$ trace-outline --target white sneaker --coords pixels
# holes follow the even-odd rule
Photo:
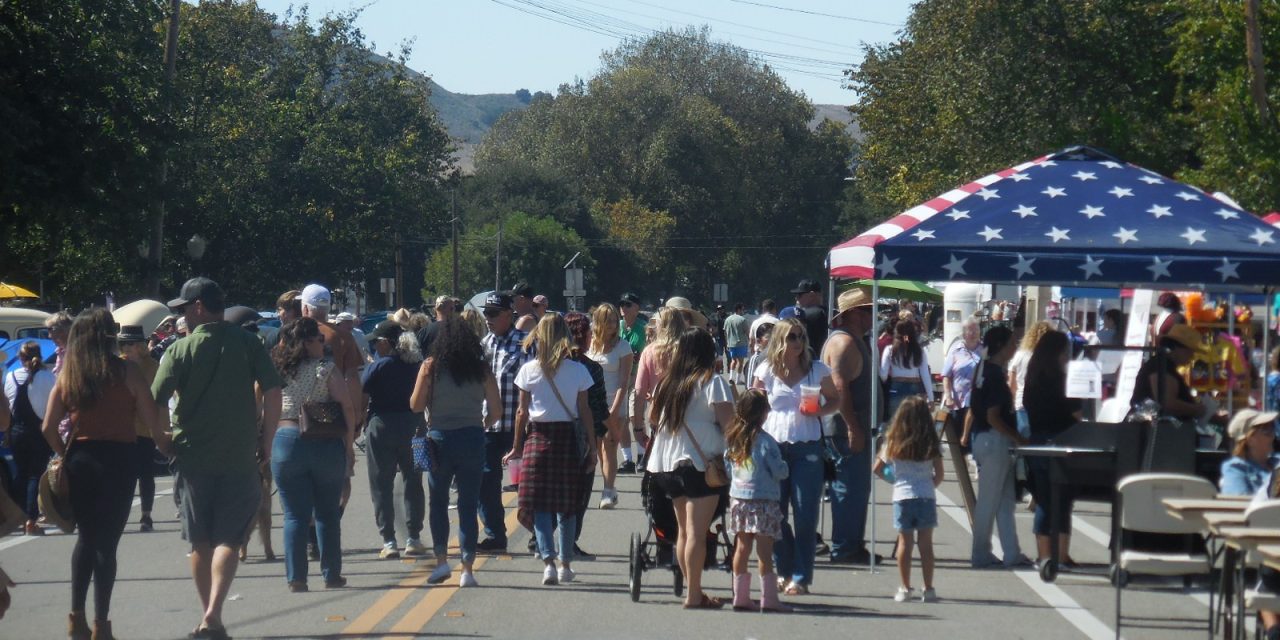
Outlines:
[[[379,554],[379,559],[395,559],[401,557],[395,542],[386,542]]]
[[[409,538],[406,542],[404,553],[405,556],[424,556],[427,552],[425,545],[417,538]]]
[[[558,580],[556,568],[553,565],[547,564],[544,569],[542,583],[545,586],[554,585],[558,584]]]
[[[602,489],[602,497],[599,503],[599,509],[612,509],[617,505],[618,501],[617,493],[615,489]]]
[[[921,601],[928,603],[935,602],[939,599],[934,588],[927,588],[923,590],[921,597]]]
[[[905,587],[899,587],[896,592],[894,598],[895,602],[906,602],[910,600],[913,593],[912,589]]]
[[[577,574],[569,568],[562,566],[558,571],[558,581],[561,583],[569,583],[573,581]]]
[[[439,584],[447,580],[451,574],[451,566],[446,562],[436,566],[430,575],[427,582],[430,584]]]
[[[461,575],[459,583],[459,588],[474,587],[480,586],[479,585],[472,571],[464,571]]]

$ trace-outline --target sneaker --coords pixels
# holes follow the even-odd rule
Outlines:
[[[397,559],[401,556],[396,546],[396,543],[393,541],[384,543],[384,545],[379,554],[379,559]]]
[[[557,575],[559,583],[569,583],[573,581],[577,574],[569,568],[563,566],[558,569]]]
[[[293,593],[304,593],[308,592],[308,586],[306,582],[299,581],[287,582],[288,590]]]
[[[602,497],[599,504],[599,509],[613,509],[618,503],[617,491],[613,489],[602,489]]]
[[[475,587],[479,586],[473,572],[469,571],[463,571],[460,578],[459,585],[460,588]]]
[[[636,471],[636,466],[635,462],[631,461],[625,461],[617,468],[617,473],[622,474],[634,474]]]
[[[143,515],[140,521],[140,525],[139,530],[142,532],[149,532],[153,531],[154,525],[152,518],[148,515]]]
[[[451,567],[447,562],[442,564],[438,564],[431,573],[427,581],[430,584],[439,584],[447,580],[451,574]]]
[[[1012,562],[1005,562],[1004,567],[1010,569],[1014,568],[1031,567],[1035,567],[1035,562],[1033,561],[1027,556],[1023,554],[1018,554],[1014,559],[1013,557]]]
[[[493,552],[505,552],[507,549],[507,545],[506,541],[499,541],[494,538],[487,538],[478,543],[476,547],[478,551]]]
[[[531,536],[527,543],[527,550],[537,555],[538,551],[536,538]]]
[[[895,601],[900,603],[909,601],[912,597],[913,593],[912,589],[905,587],[899,587],[896,592],[894,598]]]
[[[927,588],[922,591],[921,597],[921,601],[928,603],[935,602],[939,599],[934,588]]]
[[[425,556],[428,550],[418,538],[409,538],[404,549],[404,556]]]
[[[585,551],[575,543],[574,546],[574,553],[573,558],[576,560],[591,561],[596,559],[595,555]]]
[[[324,585],[326,589],[336,589],[345,587],[347,584],[347,579],[341,575],[335,578],[325,580]]]
[[[543,574],[542,583],[545,586],[555,585],[558,584],[558,578],[556,568],[552,565],[549,564],[545,566]]]

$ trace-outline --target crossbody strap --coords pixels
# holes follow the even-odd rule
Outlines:
[[[578,416],[572,411],[571,411],[559,392],[554,380],[554,376],[546,376],[544,371],[544,375],[549,383],[556,398],[571,420],[577,420]]]

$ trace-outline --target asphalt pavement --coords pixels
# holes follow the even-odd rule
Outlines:
[[[636,474],[619,478],[620,503],[614,510],[589,509],[581,546],[597,558],[573,563],[578,580],[567,585],[541,586],[541,563],[524,550],[529,534],[514,524],[514,493],[505,494],[512,533],[509,554],[482,555],[477,563],[478,588],[458,589],[458,573],[441,586],[425,584],[434,560],[378,560],[380,538],[373,521],[363,455],[359,456],[351,501],[343,520],[344,572],[350,581],[346,589],[324,590],[314,561],[311,593],[292,594],[287,590],[282,561],[264,562],[256,537],[232,588],[223,619],[234,638],[414,638],[418,637],[625,638],[825,638],[848,637],[979,639],[1026,638],[1041,640],[1115,637],[1115,591],[1105,577],[1109,505],[1083,503],[1077,506],[1072,554],[1086,573],[1061,575],[1055,584],[1044,584],[1033,570],[972,570],[968,566],[970,539],[957,485],[949,477],[940,495],[940,526],[935,535],[939,603],[896,603],[897,569],[890,563],[875,571],[819,560],[811,595],[785,599],[796,608],[791,614],[683,610],[672,590],[672,573],[659,567],[643,573],[640,602],[632,602],[628,588],[628,547],[631,534],[647,530]],[[153,532],[139,533],[137,502],[121,545],[111,618],[119,638],[184,638],[199,620],[199,607],[170,493],[171,481],[161,478]],[[10,537],[0,541],[0,563],[18,583],[10,612],[0,623],[0,639],[43,639],[63,636],[69,604],[69,559],[74,536],[52,534],[42,537]],[[1125,638],[1204,638],[1208,602],[1203,586],[1185,590],[1181,581],[1137,580],[1124,592]],[[878,552],[888,556],[893,548],[888,484],[878,482],[875,515]],[[1017,517],[1023,552],[1034,555],[1030,512],[1020,506]],[[714,570],[703,577],[710,594],[729,598],[729,574]],[[273,533],[275,552],[282,557],[280,509],[276,503]],[[912,584],[919,588],[918,566]]]

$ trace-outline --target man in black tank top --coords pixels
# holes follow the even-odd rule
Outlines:
[[[870,488],[870,471],[873,452],[869,438],[873,364],[866,337],[871,327],[874,302],[865,289],[856,288],[843,292],[838,299],[838,313],[831,321],[833,329],[822,348],[822,361],[832,369],[832,378],[839,393],[840,411],[832,417],[834,427],[832,441],[836,454],[836,478],[831,484],[832,531],[831,562],[869,563],[871,556],[864,539]]]

